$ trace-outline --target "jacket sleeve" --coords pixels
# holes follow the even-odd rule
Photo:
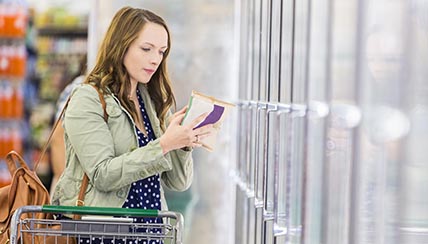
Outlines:
[[[172,170],[166,171],[162,173],[162,180],[164,185],[171,190],[176,191],[183,191],[187,190],[190,186],[193,180],[193,166],[192,149],[187,150],[181,149],[177,149],[169,152],[166,156],[172,165]],[[169,112],[168,117],[172,116]],[[166,120],[169,121],[169,119]]]
[[[166,171],[162,173],[162,180],[164,185],[171,190],[178,191],[183,191],[187,190],[190,186],[193,180],[193,159],[190,151],[186,151],[181,149],[170,151],[167,156],[171,160],[172,164],[172,170]]]
[[[115,149],[112,133],[122,133],[120,132],[111,132],[108,125],[103,118],[103,110],[96,90],[89,85],[81,85],[73,94],[66,112],[64,119],[64,126],[67,138],[70,142],[71,146],[68,153],[75,155],[78,159],[84,172],[88,174],[89,179],[96,189],[104,192],[117,190],[138,180],[159,173],[172,170],[171,159],[163,154],[158,139],[151,142],[145,146],[119,155]],[[123,128],[123,130],[131,130],[129,140],[136,140],[132,130],[128,128]],[[81,175],[76,177],[81,179]]]

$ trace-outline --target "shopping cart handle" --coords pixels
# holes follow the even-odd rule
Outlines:
[[[122,216],[145,217],[158,217],[159,213],[159,210],[147,209],[149,210],[142,209],[128,208],[130,209],[124,208],[100,207],[78,206],[70,206],[48,205],[42,205],[42,212],[49,213],[63,213],[68,214],[91,215],[115,216]]]

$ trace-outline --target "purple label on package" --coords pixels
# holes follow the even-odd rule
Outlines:
[[[194,129],[201,127],[208,124],[212,124],[216,123],[220,119],[224,112],[225,108],[221,106],[215,105],[214,104],[214,108],[206,118],[203,122],[202,122],[196,127]]]

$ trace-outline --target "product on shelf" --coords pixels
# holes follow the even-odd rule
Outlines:
[[[22,88],[17,83],[14,87],[9,81],[0,82],[0,119],[16,119],[18,120],[23,119],[23,101]]]
[[[24,38],[26,33],[27,13],[27,8],[26,6],[14,3],[0,3],[0,37],[19,38]]]
[[[27,11],[28,7],[24,2],[18,2],[11,1],[0,3],[0,187],[10,183],[11,177],[8,169],[4,161],[6,154],[13,150],[23,155],[25,153],[24,142],[26,127],[24,115],[24,108],[23,93],[26,73],[27,59],[25,40],[28,17]]]

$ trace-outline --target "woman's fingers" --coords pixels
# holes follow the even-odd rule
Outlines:
[[[180,114],[185,113],[187,109],[187,105],[185,106],[181,109],[174,114],[178,114],[176,115]]]
[[[200,115],[192,121],[191,122],[188,126],[193,129],[194,128],[203,121],[204,121],[206,117],[207,117],[209,113],[204,113]]]
[[[187,106],[184,107],[178,111],[177,111],[173,114],[171,115],[170,119],[171,123],[173,119],[174,120],[177,116],[184,114],[183,115],[186,113],[187,107]]]
[[[216,129],[214,129],[212,124],[208,124],[210,125],[206,125],[202,127],[195,129],[194,132],[195,135],[202,136],[206,137],[212,134],[215,130]]]
[[[202,141],[206,138],[213,135],[216,131],[213,127],[213,125],[211,124],[209,124],[194,130],[193,131],[194,135],[194,139],[192,142],[192,146],[196,147],[200,147],[203,145]]]
[[[202,140],[212,135],[215,130],[212,124],[206,125],[196,129],[192,129],[194,128],[203,121],[205,120],[209,113],[204,113],[199,116],[188,124],[184,126],[181,126],[182,120],[184,119],[186,108],[184,108],[174,114],[166,132],[162,137],[168,138],[162,141],[167,142],[175,141],[177,145],[170,146],[173,149],[180,148],[184,146],[198,147],[202,147]]]
[[[198,142],[192,142],[192,145],[190,146],[195,147],[202,147],[202,143]]]
[[[170,123],[170,124],[174,124],[178,125],[181,124],[181,123],[184,118],[185,114],[183,112],[182,114],[178,114],[173,117]]]
[[[198,134],[199,141],[200,140],[202,140],[214,134],[214,131],[206,131],[208,132],[204,132],[200,134]]]

